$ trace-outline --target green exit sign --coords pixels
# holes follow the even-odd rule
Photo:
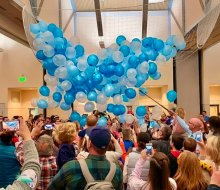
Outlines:
[[[27,78],[24,76],[20,76],[18,79],[20,83],[23,83],[27,81]]]

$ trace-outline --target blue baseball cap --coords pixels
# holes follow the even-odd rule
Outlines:
[[[110,131],[106,128],[100,127],[96,127],[92,129],[89,136],[90,139],[92,144],[98,148],[103,149],[103,150],[107,148],[110,142],[111,138],[111,136]]]

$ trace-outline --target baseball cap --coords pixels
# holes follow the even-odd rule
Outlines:
[[[109,130],[105,128],[101,127],[96,127],[92,129],[90,134],[89,137],[91,141],[92,144],[98,148],[102,149],[106,149],[107,148],[109,144],[111,139],[111,135]]]

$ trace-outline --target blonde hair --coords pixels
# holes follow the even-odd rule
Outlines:
[[[202,190],[206,190],[206,189],[208,185],[203,175],[201,165],[200,167],[200,162],[195,153],[193,153],[189,151],[184,151],[178,158],[178,169],[174,177],[175,181],[176,179],[177,186],[177,190],[193,190],[197,189]]]
[[[58,144],[71,143],[76,139],[76,125],[77,124],[68,122],[66,123],[62,123],[56,126],[53,132],[53,136],[55,140]]]
[[[176,111],[177,115],[183,119],[185,118],[185,112],[183,108],[178,108]]]
[[[219,164],[220,164],[220,137],[218,136],[212,136],[207,139],[206,150],[207,155],[210,156],[211,159],[214,163]]]

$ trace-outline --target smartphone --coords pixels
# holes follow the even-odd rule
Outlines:
[[[151,155],[152,153],[152,143],[148,143],[147,145],[146,143],[146,148],[147,154]]]
[[[201,141],[202,139],[201,134],[197,134],[196,137],[195,141],[196,140],[197,141]]]
[[[18,120],[14,120],[12,121],[6,121],[2,123],[3,127],[2,126],[3,130],[15,131],[19,130],[19,121]]]
[[[52,130],[53,128],[53,124],[46,124],[44,127],[45,130]]]

